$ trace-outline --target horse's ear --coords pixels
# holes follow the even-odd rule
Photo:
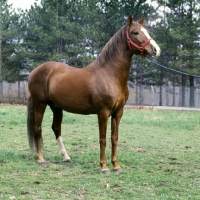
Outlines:
[[[145,19],[143,15],[140,20],[137,22],[142,25],[144,24],[144,21]]]
[[[131,26],[133,21],[132,16],[133,15],[129,15],[127,21],[127,25]]]

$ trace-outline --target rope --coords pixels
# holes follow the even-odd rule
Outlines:
[[[182,75],[189,76],[196,78],[200,78],[200,76],[190,74],[176,70],[162,65],[155,62],[156,61],[152,61],[148,59],[147,59],[149,62],[155,65],[167,70],[170,71],[177,73]]]

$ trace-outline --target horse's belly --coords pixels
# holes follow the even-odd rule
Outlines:
[[[51,98],[55,105],[68,112],[80,114],[96,114],[96,111],[92,103],[89,99],[89,97],[83,96],[80,97],[80,94],[74,95],[69,93],[68,95],[59,96],[59,99],[57,95],[56,98]]]
[[[69,106],[65,105],[63,108],[64,111],[65,109],[65,111],[73,113],[86,115],[91,114],[96,114],[96,110],[94,108],[90,107],[75,106],[73,105]]]

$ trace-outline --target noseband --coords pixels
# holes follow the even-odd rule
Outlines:
[[[140,53],[139,55],[143,57],[147,57],[147,53],[146,55],[144,50],[146,49],[144,49],[146,45],[150,42],[151,39],[152,41],[152,38],[147,39],[141,46],[138,45],[131,40],[128,33],[128,25],[126,31],[127,42],[130,50],[132,51],[131,46],[132,45],[141,52]]]

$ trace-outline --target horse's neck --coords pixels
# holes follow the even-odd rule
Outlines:
[[[122,84],[126,84],[130,71],[131,66],[132,56],[126,55],[128,54],[124,52],[122,53],[117,54],[114,57],[114,62],[109,63],[106,66],[108,71],[110,71],[110,73],[114,74],[115,78],[119,80]]]
[[[100,68],[98,67],[106,68],[109,74],[111,74],[122,83],[126,83],[127,81],[130,70],[132,58],[133,53],[129,50],[125,33],[125,27],[121,27],[123,28],[115,34],[104,47],[100,55],[94,62],[94,66]]]

